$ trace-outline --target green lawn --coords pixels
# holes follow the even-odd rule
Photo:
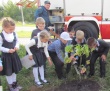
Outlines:
[[[18,37],[21,38],[31,38],[31,33],[33,32],[29,31],[21,31],[17,32]]]
[[[28,69],[28,70],[23,68],[21,72],[18,74],[17,79],[19,83],[23,88],[21,91],[45,91],[51,88],[53,88],[58,87],[61,83],[65,83],[67,81],[77,80],[79,79],[78,76],[72,66],[72,69],[67,80],[58,80],[54,70],[54,66],[50,67],[47,63],[47,74],[46,78],[51,82],[50,85],[44,85],[44,87],[40,89],[36,88],[36,86],[34,84],[34,78],[32,74],[32,68]],[[94,81],[98,82],[101,87],[101,90],[99,91],[110,91],[110,53],[109,51],[109,56],[108,54],[106,69],[107,67],[106,71],[107,71],[105,79],[99,77],[99,63],[98,59],[95,66],[96,72],[95,76],[91,78],[86,78],[89,79],[90,79]],[[22,46],[18,52],[19,56],[22,58],[26,53],[25,48],[24,50],[24,46]],[[2,85],[4,89],[4,91],[6,91],[7,87],[7,83],[5,77],[2,77],[1,75]],[[38,89],[36,90],[31,90],[33,89]]]
[[[31,27],[35,27],[35,23],[34,22],[32,23],[24,23],[24,25],[23,24],[22,22],[16,22],[16,26],[25,26]]]

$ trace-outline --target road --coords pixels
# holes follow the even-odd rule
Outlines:
[[[35,29],[37,27],[31,27],[24,26],[20,27],[17,27],[16,26],[15,31],[31,31]],[[0,25],[0,30],[2,30],[2,27]]]
[[[24,26],[22,27],[16,27],[16,31],[31,31],[35,29],[35,27],[30,27]],[[30,38],[19,38],[20,44],[23,44],[24,45],[29,42]],[[104,40],[110,44],[110,39],[106,39]],[[0,25],[0,30],[2,30],[2,27]]]
[[[28,42],[29,44],[30,38],[19,38],[19,43],[23,45],[26,45]]]

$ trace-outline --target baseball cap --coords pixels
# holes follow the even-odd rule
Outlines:
[[[68,32],[62,32],[60,36],[60,38],[64,39],[65,40],[72,40],[70,37]]]
[[[51,4],[50,1],[49,2],[48,0],[43,3],[45,4]]]
[[[76,38],[81,39],[85,38],[84,37],[84,32],[80,30],[77,30],[76,34]]]

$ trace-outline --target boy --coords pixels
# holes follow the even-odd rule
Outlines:
[[[56,40],[49,45],[48,48],[49,54],[55,66],[55,70],[59,79],[63,79],[64,78],[62,68],[63,70],[64,63],[64,59],[62,55],[63,52],[64,54],[64,49],[69,39],[70,41],[71,39],[69,35],[69,33],[65,32],[63,32],[62,34],[61,32],[60,39]]]
[[[78,30],[76,31],[76,35],[77,36],[73,37],[72,41],[72,45],[74,45],[78,44],[82,45],[86,44],[86,40],[84,36],[84,32],[80,30]],[[80,58],[79,56],[76,60],[76,57],[73,63],[73,64],[76,63],[77,63],[78,67],[80,64]],[[82,57],[82,63],[81,64],[85,65],[86,61],[86,58],[84,54]]]
[[[36,37],[38,33],[45,29],[45,21],[42,17],[38,17],[36,20],[36,24],[37,28],[36,29],[32,31],[31,37],[32,39],[35,35]]]
[[[89,39],[88,37],[87,43],[89,47],[90,48],[94,48],[94,49],[91,55],[90,62],[90,72],[88,76],[90,77],[94,75],[95,71],[94,69],[94,65],[98,57],[101,59],[99,61],[100,65],[100,75],[101,79],[103,77],[105,77],[105,73],[106,69],[105,71],[105,65],[107,56],[109,49],[109,47],[108,42],[107,44],[104,40],[100,39],[96,40],[95,38],[91,37]]]
[[[70,32],[69,30],[70,39],[71,38],[73,38],[75,34],[75,31],[73,27]]]
[[[77,30],[76,32],[76,36],[73,37],[72,40],[71,44],[73,45],[77,45],[78,44],[82,45],[86,44],[86,40],[84,36],[84,32],[80,30]],[[78,66],[80,65],[80,57],[79,56],[75,56],[73,59],[73,63],[72,64]],[[85,65],[86,61],[86,56],[84,54],[82,57],[82,63],[81,64]],[[71,64],[71,63],[67,65],[66,72],[68,74],[71,68]],[[73,56],[75,55],[71,53],[70,55],[69,53],[69,56]],[[76,57],[77,57],[77,58],[76,59]]]
[[[67,63],[66,68],[66,74],[68,74],[71,69],[71,63]],[[73,39],[75,32],[73,28],[72,28],[70,32],[69,30],[69,35],[71,39]],[[69,40],[66,46],[71,45],[72,41],[73,40]],[[71,53],[65,53],[65,57],[66,56],[70,57],[71,55]]]

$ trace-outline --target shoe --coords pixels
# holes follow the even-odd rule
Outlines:
[[[38,87],[43,87],[43,84],[39,81],[34,83],[36,84],[35,85]]]
[[[75,61],[71,64],[73,65],[77,65],[79,64]]]
[[[50,84],[50,82],[45,79],[44,80],[40,80],[45,84]]]
[[[60,80],[65,80],[66,78],[67,77],[63,76],[58,79]]]
[[[9,91],[19,91],[19,89],[12,86],[14,85],[10,84],[9,87]]]
[[[18,88],[19,90],[22,89],[22,86],[18,85],[18,83],[17,82],[13,82],[12,86],[15,88]]]
[[[105,78],[105,75],[100,75],[100,78]]]
[[[88,75],[89,79],[91,77],[95,75],[93,74],[89,73]]]

